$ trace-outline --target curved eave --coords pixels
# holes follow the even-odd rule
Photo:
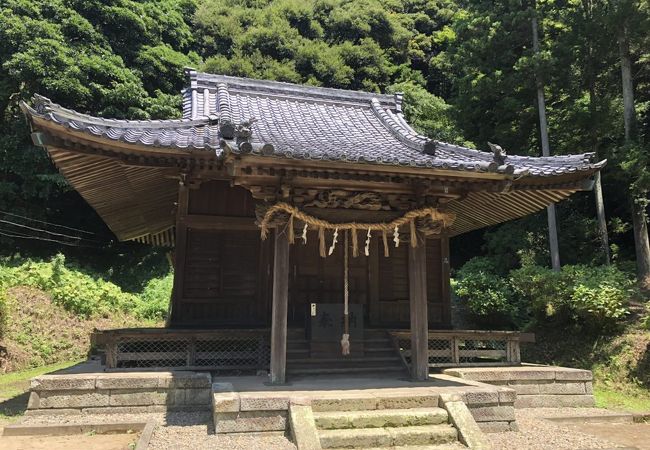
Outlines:
[[[61,140],[73,142],[98,148],[107,148],[129,154],[135,154],[150,157],[163,157],[192,158],[213,159],[217,157],[215,150],[210,148],[196,148],[186,147],[182,148],[173,146],[157,146],[147,145],[140,143],[133,143],[115,139],[111,139],[103,136],[97,136],[82,130],[75,130],[66,126],[38,116],[30,116],[33,130],[45,132],[61,139]],[[38,145],[47,147],[49,143],[47,141],[40,143],[34,142]]]
[[[271,163],[275,166],[286,168],[297,167],[308,167],[317,169],[352,170],[367,172],[410,175],[420,177],[459,179],[470,181],[510,181],[513,186],[522,185],[538,186],[542,188],[547,185],[576,182],[589,179],[593,174],[601,169],[605,162],[599,166],[564,174],[540,176],[513,175],[483,171],[457,170],[450,170],[427,167],[404,165],[373,164],[368,162],[327,160],[323,159],[300,159],[288,157],[281,155],[261,155],[249,153],[247,154],[225,154],[225,160],[239,159],[242,164],[252,164],[263,165]]]
[[[456,214],[456,218],[449,231],[449,236],[456,236],[471,231],[495,225],[529,215],[545,209],[549,205],[566,199],[577,191],[577,189],[541,189],[536,191],[524,190],[517,190],[506,193],[482,192],[471,192],[465,198],[451,201],[446,207]]]

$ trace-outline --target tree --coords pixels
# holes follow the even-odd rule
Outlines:
[[[180,113],[179,89],[183,84],[183,66],[199,63],[198,55],[192,52],[193,40],[189,21],[194,10],[190,2],[157,0],[71,1],[58,0],[46,1],[6,0],[0,8],[0,184],[0,209],[39,219],[50,220],[108,234],[101,221],[55,170],[43,150],[30,144],[28,126],[18,106],[19,100],[28,100],[35,92],[47,96],[57,103],[88,113],[107,117],[141,119],[178,117]],[[18,241],[4,237],[0,242],[6,247],[24,252],[29,248],[29,241]],[[69,214],[70,207],[82,210],[83,214]]]
[[[540,125],[540,131],[542,151],[543,156],[550,156],[550,151],[548,133],[548,126],[546,116],[546,109],[544,89],[544,83],[540,74],[536,73],[536,78],[537,102]],[[552,266],[553,270],[558,271],[561,269],[557,229],[557,225],[555,204],[551,204],[547,206],[548,232]],[[539,41],[537,11],[533,1],[531,24],[533,40],[533,49],[535,57],[539,56]]]
[[[632,28],[636,26],[650,26],[650,21],[642,15],[638,3],[632,0],[621,0],[610,4],[613,10],[612,19],[612,24],[616,32],[620,60],[625,138],[626,165],[634,177],[630,187],[637,268],[637,275],[640,286],[643,290],[650,292],[650,244],[648,236],[647,217],[649,180],[647,151],[644,151],[638,129],[634,97],[634,89],[632,68],[633,64],[631,52]]]

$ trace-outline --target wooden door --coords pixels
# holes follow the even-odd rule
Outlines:
[[[319,249],[318,235],[316,231],[308,233],[308,242],[304,245],[298,237],[291,249],[291,278],[289,300],[289,323],[298,326],[305,326],[310,303],[343,303],[344,269],[344,238],[343,234],[339,235],[338,242],[333,253],[324,258],[320,256]],[[352,251],[350,247],[349,254],[349,302],[364,305],[364,313],[367,314],[368,294],[368,259],[362,254],[356,258],[352,257]],[[326,233],[327,251],[331,245],[332,233]]]

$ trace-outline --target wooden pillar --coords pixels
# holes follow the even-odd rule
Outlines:
[[[168,325],[176,321],[181,320],[180,304],[183,296],[184,285],[185,265],[187,249],[187,227],[186,218],[188,214],[189,196],[189,189],[184,179],[183,178],[179,183],[176,224],[175,229],[176,233],[175,238],[174,265],[174,274],[173,289],[171,303],[171,308],[168,320]]]
[[[441,271],[441,301],[443,305],[442,314],[442,322],[447,326],[451,328],[452,327],[451,318],[451,299],[450,276],[450,263],[449,240],[449,236],[441,236],[440,241]]]
[[[428,322],[426,276],[426,239],[424,235],[418,231],[418,247],[413,247],[409,245],[408,260],[409,284],[410,310],[411,334],[411,374],[413,379],[422,381],[428,379]]]
[[[289,243],[287,233],[276,228],[275,232],[274,255],[273,280],[272,316],[271,339],[271,352],[270,371],[271,383],[276,384],[285,384],[286,376],[287,319],[288,304],[289,262]]]

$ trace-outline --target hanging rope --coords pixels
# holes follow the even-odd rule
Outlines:
[[[399,227],[409,224],[411,237],[410,242],[413,247],[417,247],[417,239],[415,235],[415,220],[419,218],[429,218],[434,222],[441,222],[443,227],[448,227],[455,221],[455,214],[451,212],[444,212],[432,207],[428,207],[410,211],[399,218],[387,223],[360,223],[354,222],[338,223],[332,223],[304,213],[294,206],[281,202],[270,207],[266,212],[260,224],[262,240],[267,238],[271,220],[276,213],[283,212],[290,214],[289,222],[290,228],[290,238],[294,236],[293,229],[294,218],[306,223],[303,229],[303,240],[306,244],[306,230],[307,225],[318,229],[320,255],[323,257],[327,256],[327,249],[325,241],[325,230],[350,230],[352,234],[353,257],[358,256],[357,239],[357,230],[364,230],[368,233],[375,231],[381,231],[384,245],[384,254],[388,257],[387,233],[392,231],[395,247],[398,247],[400,242]]]
[[[344,245],[344,331],[341,340],[342,354],[346,356],[350,354],[349,325],[349,310],[348,306],[349,298],[349,259],[348,254],[349,250],[348,235],[349,233],[347,229],[345,232]]]

